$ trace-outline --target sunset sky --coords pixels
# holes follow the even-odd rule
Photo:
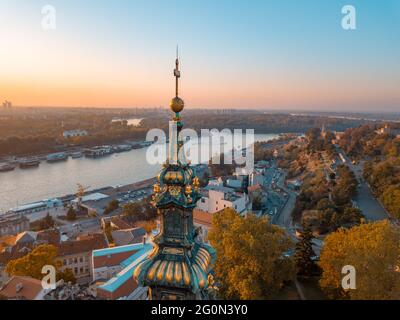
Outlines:
[[[179,44],[182,70],[181,95],[189,107],[292,109],[363,111],[400,111],[400,0],[328,0],[262,0],[258,1],[222,0],[84,0],[0,0],[0,101],[7,99],[20,106],[64,106],[131,107],[166,106],[174,93],[173,70],[176,44]],[[341,26],[341,8],[348,3],[354,5],[357,11],[357,30],[345,31]],[[57,30],[43,31],[41,10],[44,5],[53,5],[56,10]]]

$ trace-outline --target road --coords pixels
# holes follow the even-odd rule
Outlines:
[[[284,190],[289,196],[285,205],[276,215],[271,218],[271,223],[278,225],[281,227],[285,228],[287,233],[293,242],[294,240],[295,244],[298,240],[296,236],[296,230],[293,224],[292,213],[296,203],[297,194],[293,191],[289,189],[285,186],[284,182],[286,178],[286,173],[281,173],[281,174],[277,182],[278,187]]]
[[[294,208],[296,201],[297,194],[285,186],[284,183],[286,176],[286,175],[282,173],[279,178],[277,182],[278,187],[284,190],[289,196],[288,200],[283,208],[277,215],[273,216],[272,220],[272,223],[279,225],[288,229],[292,227],[292,216],[291,214]]]
[[[368,221],[377,221],[381,220],[388,219],[388,214],[381,204],[375,197],[372,193],[371,190],[366,182],[363,177],[362,171],[363,167],[362,163],[357,164],[353,164],[340,147],[336,146],[338,152],[340,152],[346,161],[346,163],[353,172],[360,183],[359,184],[357,195],[353,200],[355,201],[357,206],[362,212]]]

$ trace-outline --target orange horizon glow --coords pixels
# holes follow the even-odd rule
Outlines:
[[[228,6],[221,3],[210,12],[201,6],[195,8],[210,22],[204,26],[204,20],[193,16],[190,4],[174,6],[168,2],[156,4],[165,9],[154,12],[152,4],[137,2],[126,4],[126,11],[113,4],[94,6],[75,1],[57,1],[58,27],[54,32],[43,32],[40,23],[40,6],[30,1],[21,0],[20,4],[12,2],[0,3],[0,22],[8,27],[0,28],[0,71],[0,101],[9,100],[16,106],[71,107],[150,107],[167,106],[174,93],[174,81],[172,72],[174,67],[175,44],[179,42],[181,49],[181,96],[189,108],[272,108],[330,110],[353,108],[379,112],[386,108],[397,110],[400,106],[400,71],[398,61],[399,45],[393,39],[398,35],[391,24],[397,23],[395,6],[387,9],[379,24],[374,20],[350,34],[340,28],[340,10],[336,12],[336,5],[319,3],[321,15],[317,17],[301,6],[297,7],[303,14],[291,16],[278,28],[279,16],[272,14],[286,5],[263,2],[251,7],[243,5]],[[185,28],[180,25],[180,17],[185,17]],[[176,10],[188,11],[186,15]]]

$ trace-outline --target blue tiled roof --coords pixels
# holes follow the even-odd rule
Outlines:
[[[128,245],[115,247],[96,250],[93,251],[93,257],[97,257],[109,255],[126,252],[131,251],[141,250],[143,247],[143,243],[136,243],[138,244],[134,244]]]
[[[107,291],[112,292],[116,291],[120,286],[130,279],[133,281],[133,271],[137,265],[147,257],[153,248],[153,244],[144,244],[140,243],[140,244],[118,247],[108,249],[98,250],[99,251],[105,251],[119,248],[120,251],[116,250],[105,254],[110,254],[114,253],[125,252],[131,250],[134,245],[135,249],[133,250],[139,250],[134,254],[127,259],[122,262],[121,265],[124,269],[104,284],[98,287]],[[124,248],[122,247],[130,247],[130,249]],[[105,255],[104,253],[100,255]]]

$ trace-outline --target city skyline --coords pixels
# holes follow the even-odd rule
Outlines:
[[[309,110],[318,111],[397,111],[400,104],[400,95],[397,86],[400,80],[400,47],[398,40],[400,4],[395,1],[351,1],[356,10],[357,29],[346,31],[341,27],[343,1],[332,1],[325,3],[310,0],[299,4],[292,1],[254,1],[251,6],[243,1],[193,1],[189,3],[182,1],[138,1],[111,3],[104,1],[88,1],[82,4],[77,1],[24,1],[3,1],[0,5],[0,19],[6,28],[0,28],[2,57],[1,62],[0,99],[12,101],[16,106],[44,106],[137,107],[167,106],[173,88],[169,80],[171,58],[175,57],[175,43],[179,44],[184,81],[182,85],[182,92],[188,107]],[[51,4],[56,10],[56,30],[43,31],[41,8]]]

